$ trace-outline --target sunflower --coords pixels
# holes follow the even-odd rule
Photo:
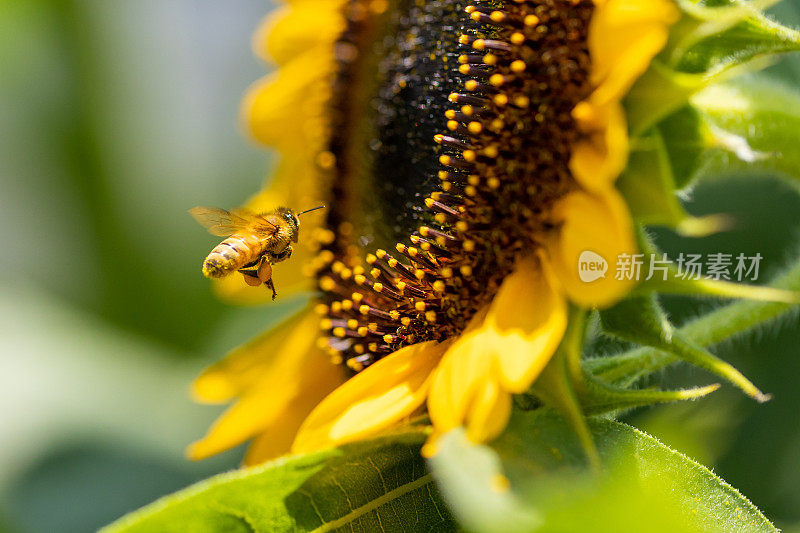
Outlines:
[[[670,0],[492,0],[468,6],[452,0],[308,0],[294,2],[266,20],[253,39],[257,54],[277,63],[277,73],[253,86],[245,99],[242,117],[255,140],[277,148],[282,157],[271,187],[251,200],[251,207],[329,205],[327,211],[303,221],[302,248],[292,260],[310,268],[275,268],[279,288],[318,288],[319,294],[303,312],[209,368],[195,383],[195,397],[206,402],[235,402],[203,439],[190,446],[189,456],[200,459],[253,438],[245,463],[257,463],[286,452],[304,452],[359,439],[396,426],[419,414],[426,414],[433,428],[429,451],[434,451],[437,435],[463,425],[474,442],[488,441],[504,430],[511,411],[513,395],[529,391],[561,345],[575,309],[608,308],[631,292],[635,281],[613,275],[616,259],[638,252],[630,208],[614,185],[628,162],[628,123],[622,101],[669,40],[670,28],[681,16]],[[609,274],[590,282],[581,281],[577,265],[587,250],[609,262]],[[219,287],[228,296],[257,294],[237,279]]]

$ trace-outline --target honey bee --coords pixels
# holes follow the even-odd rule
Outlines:
[[[189,210],[190,214],[213,235],[227,238],[215,247],[205,259],[202,268],[203,274],[209,278],[222,278],[236,271],[240,272],[248,285],[255,286],[263,284],[272,291],[272,300],[276,298],[277,294],[272,278],[272,265],[290,258],[293,250],[291,244],[298,242],[299,230],[299,215],[325,207],[319,206],[297,213],[283,206],[266,213],[254,213],[245,209],[234,209],[230,211],[209,207],[196,207]]]

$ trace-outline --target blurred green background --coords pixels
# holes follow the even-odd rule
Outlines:
[[[234,308],[216,301],[198,266],[214,242],[185,212],[196,204],[235,206],[258,189],[269,167],[269,153],[247,143],[238,132],[237,115],[241,92],[266,71],[250,52],[250,35],[272,5],[263,1],[157,0],[113,1],[87,0],[0,0],[0,270],[0,529],[12,532],[87,532],[166,493],[239,463],[241,449],[200,464],[183,459],[184,445],[201,435],[221,409],[191,404],[188,394],[189,381],[209,362],[272,322],[282,311],[281,304],[258,308]],[[708,465],[746,495],[781,526],[800,531],[800,328],[796,316],[725,346],[719,351],[776,399],[758,406],[728,388],[700,402],[633,413],[629,420]],[[742,177],[723,183],[702,185],[686,201],[693,214],[731,212],[741,221],[740,229],[702,241],[679,239],[669,232],[658,232],[658,240],[668,251],[763,254],[763,275],[773,274],[799,251],[800,200],[796,192],[766,176]],[[800,86],[800,61],[790,58],[771,68],[767,74]],[[715,380],[697,370],[666,371],[659,380],[706,383]],[[800,0],[787,0],[774,10],[784,22],[800,26]],[[714,304],[669,300],[674,318],[694,314]]]

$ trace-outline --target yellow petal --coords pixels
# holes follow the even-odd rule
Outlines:
[[[333,53],[333,44],[343,28],[344,19],[339,9],[343,3],[339,0],[305,2],[277,9],[263,20],[254,35],[252,44],[255,54],[265,60],[273,60],[280,65],[284,64],[301,54],[305,50],[321,45],[328,45],[331,57]]]
[[[629,149],[626,119],[621,105],[617,101],[599,107],[587,102],[581,102],[573,111],[578,127],[585,134],[573,146],[570,161],[570,170],[578,182],[589,191],[600,192],[611,187],[627,164]]]
[[[303,453],[360,439],[390,427],[409,415],[424,403],[429,387],[431,373],[439,362],[448,344],[429,341],[405,347],[385,357],[356,375],[329,395],[316,407],[303,424],[292,447],[293,453]]]
[[[557,236],[550,244],[550,257],[554,272],[572,301],[584,307],[605,307],[611,305],[626,294],[632,287],[634,281],[624,279],[616,280],[617,260],[620,254],[634,254],[636,249],[631,219],[627,207],[619,194],[613,188],[598,196],[581,191],[570,193],[558,201],[554,211],[557,219],[562,225]],[[583,275],[578,271],[583,263]],[[606,263],[603,270],[602,261]]]
[[[310,144],[317,145],[325,133],[321,118],[327,77],[333,67],[333,59],[326,45],[307,49],[299,56],[280,68],[279,71],[255,83],[248,91],[242,103],[242,118],[247,131],[258,141],[268,145],[302,149]]]
[[[309,334],[316,331],[318,319],[310,310],[306,309],[262,334],[246,344],[231,351],[225,358],[206,369],[195,381],[192,386],[192,393],[196,400],[205,403],[220,403],[229,401],[247,390],[266,375],[273,374],[280,365],[283,372],[302,364],[301,360],[309,346]]]
[[[633,84],[647,69],[652,59],[666,44],[669,34],[669,27],[678,20],[680,13],[672,0],[608,0],[597,4],[593,13],[589,31],[589,47],[592,64],[591,82],[596,89],[590,100],[597,105],[603,105],[614,100],[620,100]]]
[[[564,298],[540,263],[532,258],[527,258],[520,261],[513,273],[506,278],[494,299],[480,335],[486,351],[496,358],[499,377],[505,390],[517,393],[526,391],[549,361],[562,339],[567,323],[567,306]]]
[[[199,393],[218,398],[235,391],[241,398],[217,420],[204,438],[191,445],[186,454],[193,459],[201,459],[233,447],[260,433],[265,433],[277,441],[290,442],[300,422],[322,398],[344,380],[342,367],[331,363],[328,357],[316,347],[317,317],[307,311],[295,328],[286,334],[286,328],[278,328],[276,337],[267,336],[251,344],[239,357],[212,368],[205,376],[214,378],[201,384]]]
[[[500,387],[494,379],[485,379],[474,399],[467,421],[466,428],[467,435],[473,442],[478,443],[488,442],[501,434],[507,425],[511,412],[511,395]]]

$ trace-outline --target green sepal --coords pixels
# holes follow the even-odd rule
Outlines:
[[[603,329],[607,334],[666,352],[677,358],[704,369],[728,381],[759,402],[767,401],[770,397],[764,394],[734,367],[680,334],[670,323],[654,295],[647,296],[633,296],[622,301],[613,307],[600,312]]]
[[[787,179],[789,183],[796,187],[800,186],[800,153],[797,148],[797,133],[800,129],[800,93],[794,89],[774,81],[758,77],[749,77],[741,80],[711,87],[693,96],[690,103],[702,119],[710,136],[696,164],[698,170],[690,178],[709,178],[739,170],[752,171],[766,171]]]
[[[746,63],[756,58],[800,50],[800,32],[786,27],[766,17],[761,9],[774,2],[736,2],[731,1],[710,6],[700,2],[684,1],[680,3],[689,16],[685,16],[671,31],[671,39],[662,56],[666,56],[671,67],[678,72],[712,74]]]
[[[580,402],[584,411],[589,415],[599,415],[609,413],[614,413],[634,408],[679,401],[692,400],[705,396],[717,390],[721,386],[717,384],[678,390],[663,390],[651,388],[645,389],[626,389],[613,386],[603,382],[591,376],[586,379],[585,393],[580,395]]]

